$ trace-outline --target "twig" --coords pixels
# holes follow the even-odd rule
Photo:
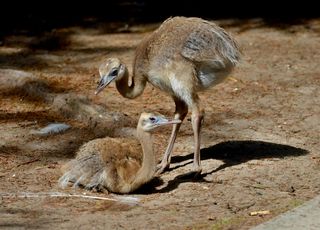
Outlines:
[[[250,216],[262,215],[266,215],[270,214],[270,211],[268,210],[262,210],[260,211],[254,211],[249,213]]]
[[[30,164],[41,160],[39,159],[35,159],[25,162],[22,163],[17,165],[16,167],[19,167],[23,165]]]
[[[114,198],[98,196],[94,196],[78,194],[72,194],[57,192],[42,192],[36,193],[22,192],[20,193],[0,193],[0,196],[4,198],[16,197],[19,198],[30,198],[49,197],[73,197],[89,199],[104,200],[110,201],[121,202],[133,205],[138,204],[139,200],[138,198],[126,196],[114,196]]]

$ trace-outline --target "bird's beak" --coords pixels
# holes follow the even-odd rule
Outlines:
[[[99,93],[108,85],[114,80],[116,76],[104,75],[105,76],[101,76],[100,80],[96,89],[95,94],[96,96]]]
[[[181,120],[177,119],[169,120],[165,118],[161,117],[158,118],[157,126],[160,126],[174,124],[178,124],[182,122]]]

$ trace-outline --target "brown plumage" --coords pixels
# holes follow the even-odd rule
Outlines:
[[[194,133],[194,172],[201,173],[200,156],[200,134],[201,124],[204,116],[204,112],[200,105],[198,92],[213,86],[223,81],[238,62],[240,58],[240,52],[234,39],[221,28],[211,22],[198,18],[173,17],[168,19],[156,30],[149,36],[145,38],[137,48],[133,68],[133,74],[130,76],[126,67],[118,58],[109,58],[106,62],[101,65],[99,70],[101,78],[97,88],[96,95],[102,90],[111,82],[115,80],[117,88],[121,95],[127,98],[134,98],[142,94],[147,81],[148,82],[171,95],[176,105],[175,118],[183,120],[187,114],[189,108],[192,112],[192,125]],[[173,146],[179,129],[181,124],[174,125],[168,146],[158,170],[159,173],[163,172],[165,168],[169,167]]]
[[[160,126],[180,123],[181,121],[176,119],[169,121],[162,116],[149,113],[142,113],[137,126],[137,139],[123,138],[112,138],[108,137],[104,138],[96,139],[85,144],[78,151],[75,159],[66,164],[63,168],[64,174],[59,181],[61,186],[64,187],[70,182],[74,183],[74,186],[81,185],[89,189],[95,188],[103,190],[105,189],[111,192],[120,193],[128,193],[135,190],[153,178],[156,168],[156,161],[152,146],[151,131]]]

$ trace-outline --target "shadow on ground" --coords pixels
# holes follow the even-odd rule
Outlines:
[[[155,187],[162,185],[163,181],[159,178],[155,178],[149,183],[139,189],[137,193],[141,194],[158,193],[163,193],[171,191],[177,188],[181,183],[188,182],[212,183],[205,179],[206,176],[232,166],[241,164],[251,160],[273,158],[282,158],[290,156],[295,157],[308,154],[307,150],[287,145],[261,141],[255,141],[249,140],[247,141],[228,141],[217,144],[210,147],[201,149],[201,159],[202,161],[210,159],[222,160],[224,164],[200,175],[196,175],[190,172],[177,176],[168,182],[168,185],[158,190]],[[193,153],[183,156],[173,156],[171,162],[174,163],[187,162],[171,168],[167,170],[169,172],[186,165],[192,163]]]

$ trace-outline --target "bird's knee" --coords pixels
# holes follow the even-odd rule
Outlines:
[[[194,122],[202,123],[204,119],[205,113],[203,109],[202,109],[198,111],[193,113],[192,116],[192,120],[196,121]]]

